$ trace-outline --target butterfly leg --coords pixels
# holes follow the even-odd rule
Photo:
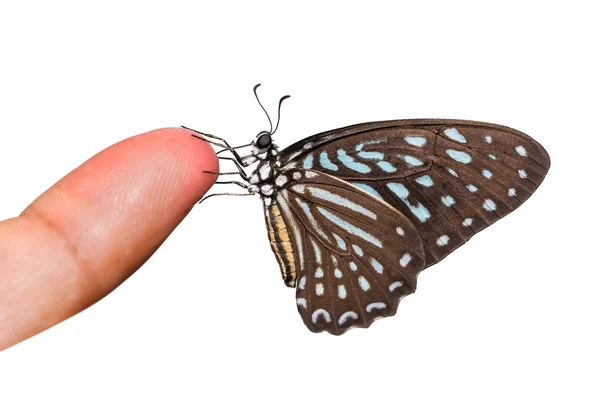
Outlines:
[[[235,159],[228,157],[217,157],[221,160],[227,160],[232,161],[238,170],[241,176],[247,181],[248,181],[248,177],[244,170],[243,171],[243,166]]]
[[[243,176],[242,173],[244,172],[222,172],[206,171],[202,171],[202,172],[219,176],[226,175],[239,175],[241,179],[245,180],[243,181],[249,182],[249,178],[244,174]]]
[[[238,162],[242,163],[242,159],[239,155],[235,150],[236,149],[246,147],[252,144],[247,144],[239,146],[233,147],[224,139],[214,135],[197,131],[188,127],[182,126],[182,128],[187,129],[193,132],[193,136],[200,139],[219,147],[223,148],[223,150],[219,151],[219,154],[224,151],[231,151],[234,155]],[[223,143],[218,143],[214,141],[214,140],[218,140]],[[211,139],[215,139],[213,140],[207,139],[207,137]]]
[[[218,181],[214,183],[217,184],[235,184],[243,188],[247,189],[250,187],[246,184],[241,182],[235,181]]]
[[[215,193],[217,194],[212,194],[205,197],[201,199],[198,203],[199,204],[211,197],[222,196],[251,196],[256,194],[254,193]]]

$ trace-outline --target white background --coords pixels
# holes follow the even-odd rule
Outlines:
[[[329,398],[598,399],[599,351],[598,193],[599,103],[598,22],[591,2],[498,2],[412,2],[408,5],[385,3],[357,7],[349,2],[303,2],[296,6],[262,2],[114,2],[0,2],[0,219],[15,216],[43,190],[95,153],[117,141],[154,128],[183,124],[224,136],[235,144],[244,143],[268,126],[250,91],[254,83],[263,83],[261,97],[273,114],[280,95],[290,94],[276,139],[282,147],[320,131],[365,121],[425,117],[472,119],[504,124],[526,132],[545,146],[553,160],[547,180],[524,206],[421,275],[417,293],[402,301],[397,316],[376,322],[369,330],[354,330],[341,337],[310,333],[297,315],[294,292],[284,286],[266,237],[261,205],[257,198],[214,198],[196,208],[141,270],[106,298],[79,315],[0,354],[0,399],[260,398],[313,399]]]

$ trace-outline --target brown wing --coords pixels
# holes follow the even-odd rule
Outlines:
[[[277,208],[283,218],[296,268],[296,292],[298,309],[306,326],[314,332],[326,331],[338,335],[354,327],[367,327],[378,318],[394,315],[401,298],[415,291],[417,274],[424,268],[425,258],[420,237],[410,221],[387,204],[343,181],[316,171],[292,169],[283,173],[284,178],[278,177],[280,181],[288,182],[278,192],[269,208]]]
[[[530,137],[516,130],[502,126],[477,122],[453,120],[400,120],[362,124],[323,133],[304,140],[284,150],[278,158],[282,168],[308,168],[326,173],[353,184],[386,202],[410,219],[423,239],[428,266],[435,264],[475,234],[520,206],[540,185],[550,167],[550,159],[543,147]]]

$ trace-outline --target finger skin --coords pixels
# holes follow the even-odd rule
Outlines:
[[[153,253],[214,183],[216,176],[201,171],[218,171],[217,157],[211,147],[204,141],[191,137],[189,131],[181,128],[166,128],[135,136],[111,146],[90,159],[62,179],[37,199],[18,217],[0,223],[0,350],[19,342],[46,329],[84,309],[109,293],[140,267]]]

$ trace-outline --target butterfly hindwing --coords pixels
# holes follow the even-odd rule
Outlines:
[[[286,182],[278,191],[267,211],[267,215],[275,213],[282,216],[289,245],[294,265],[298,309],[307,327],[314,332],[327,331],[333,334],[341,334],[352,327],[367,327],[378,318],[394,315],[400,299],[415,291],[417,274],[425,267],[425,256],[420,236],[411,222],[404,216],[385,203],[350,184],[321,172],[301,169],[287,169],[279,178],[279,182]]]
[[[436,263],[465,242],[474,234],[516,209],[537,189],[548,171],[550,160],[544,148],[525,134],[503,126],[469,121],[447,120],[401,120],[356,125],[316,135],[291,146],[280,153],[278,159],[283,168],[307,168],[329,174],[352,184],[381,199],[405,215],[414,225],[423,241],[428,266]]]

